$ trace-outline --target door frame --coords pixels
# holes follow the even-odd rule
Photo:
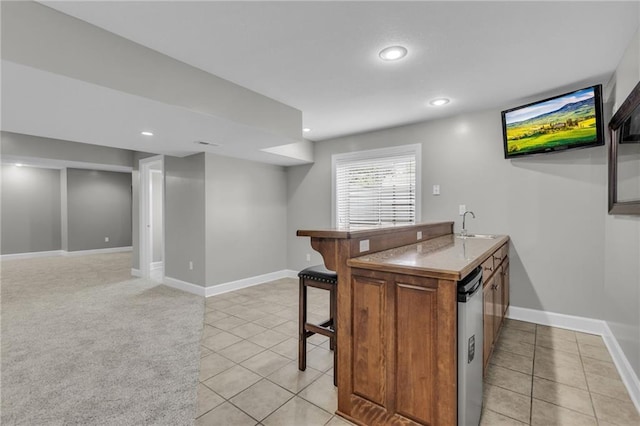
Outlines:
[[[152,223],[151,214],[151,193],[150,189],[151,183],[151,175],[152,171],[151,167],[159,163],[164,179],[164,156],[162,155],[157,155],[139,160],[139,213],[138,217],[139,237],[139,267],[142,277],[150,279],[152,258],[152,238],[151,227]],[[163,219],[162,238],[162,244],[163,262],[165,262],[165,222]],[[162,202],[163,218],[164,219],[165,204],[164,189],[164,180],[163,178],[163,198]]]

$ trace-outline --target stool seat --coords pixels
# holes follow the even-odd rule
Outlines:
[[[316,281],[324,282],[330,284],[337,284],[337,273],[333,271],[328,270],[324,265],[317,265],[306,268],[298,273],[298,277],[304,279],[308,279]]]
[[[336,297],[337,289],[337,276],[336,272],[328,270],[324,265],[315,265],[300,271],[298,275],[299,279],[300,300],[299,301],[299,343],[298,364],[299,370],[304,371],[306,368],[306,339],[315,334],[319,334],[328,337],[330,349],[334,351],[334,385],[337,385],[337,373],[336,369],[337,353],[336,325],[337,319],[337,301]],[[329,291],[330,296],[329,319],[320,323],[309,323],[307,317],[307,288],[309,287],[321,289]]]

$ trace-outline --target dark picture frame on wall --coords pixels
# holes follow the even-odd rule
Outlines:
[[[622,215],[640,215],[640,81],[631,92],[611,119],[609,126],[611,137],[608,166],[609,174],[608,184],[609,200],[609,214]],[[623,181],[630,181],[634,184],[627,188],[622,186]],[[634,185],[637,178],[638,188]]]

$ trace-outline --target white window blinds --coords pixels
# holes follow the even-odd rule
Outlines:
[[[335,211],[336,226],[341,227],[352,227],[378,225],[411,224],[416,223],[417,199],[417,166],[415,146],[411,146],[409,150],[403,149],[379,150],[334,157]]]

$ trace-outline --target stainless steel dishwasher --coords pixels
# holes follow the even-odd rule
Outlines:
[[[482,406],[483,392],[483,302],[482,279],[482,268],[478,267],[458,283],[457,289],[458,311],[458,367],[457,371],[458,377],[458,426],[478,426],[480,422]]]

